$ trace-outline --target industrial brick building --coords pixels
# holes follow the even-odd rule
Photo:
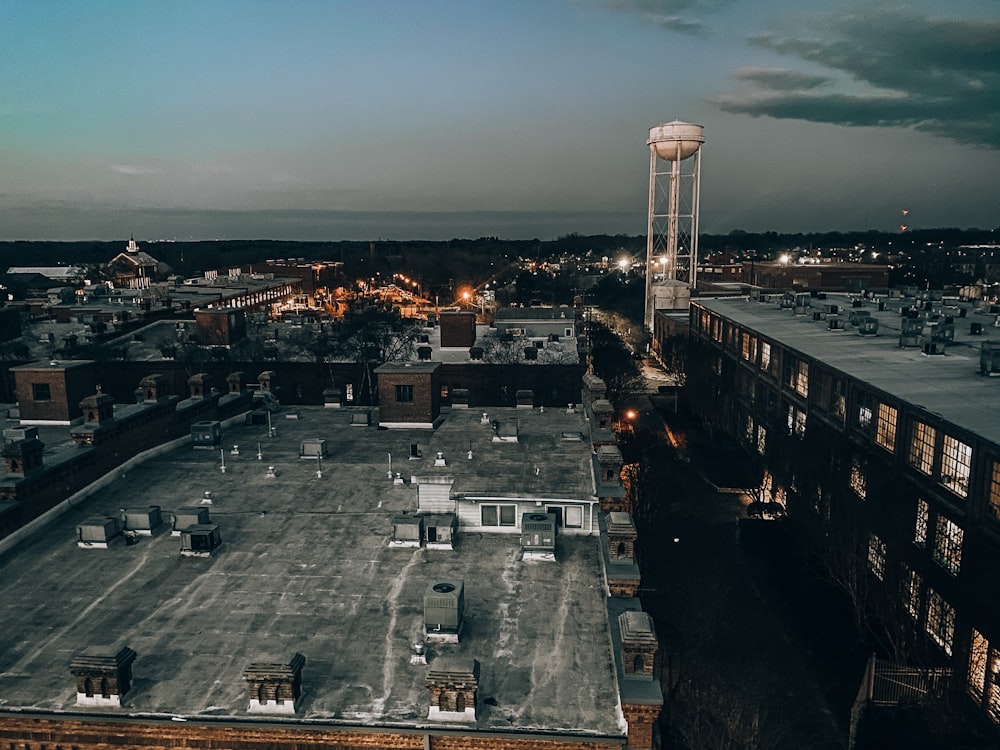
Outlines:
[[[176,438],[129,461],[38,521],[0,541],[5,583],[0,606],[5,625],[0,652],[0,740],[16,748],[197,747],[236,748],[508,748],[566,750],[655,746],[655,721],[662,705],[656,628],[635,597],[639,585],[634,526],[619,504],[614,451],[591,438],[591,406],[440,408],[436,362],[379,373],[387,388],[410,386],[419,418],[393,403],[384,414],[367,407],[277,409],[266,422],[255,418],[240,373],[234,373],[228,394],[208,393],[202,379],[192,378],[190,400],[158,393],[164,379],[143,379],[149,403],[113,406],[105,393],[82,399],[84,418],[65,450],[83,451],[95,462],[104,450],[123,448],[112,436],[120,423],[176,424],[176,408],[204,402],[222,421],[193,423],[190,439]],[[591,378],[583,400],[604,395],[599,381]],[[35,435],[10,435],[11,440],[30,451]],[[24,478],[7,476],[13,489]]]
[[[798,535],[814,544],[845,574],[860,570],[852,584],[893,634],[897,658],[951,670],[953,687],[967,694],[994,722],[1000,722],[1000,468],[1000,345],[993,333],[993,314],[932,293],[887,297],[786,293],[767,296],[692,300],[690,316],[689,388],[703,419],[742,442],[763,464],[765,500],[785,504]]]

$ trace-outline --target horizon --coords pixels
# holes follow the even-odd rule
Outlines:
[[[0,5],[0,239],[55,240],[128,236],[244,238],[263,235],[308,241],[410,236],[432,240],[458,236],[556,237],[566,233],[646,233],[650,127],[676,119],[703,125],[700,233],[761,232],[797,233],[938,226],[1000,226],[1000,7],[992,0],[903,0],[891,8],[845,0],[784,0],[766,5],[710,0],[579,0],[491,5],[435,0],[420,4],[391,0],[364,4],[219,0],[152,5],[138,0],[95,0],[82,4],[42,0]]]

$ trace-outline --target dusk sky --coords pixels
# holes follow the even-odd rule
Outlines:
[[[650,127],[676,119],[703,124],[701,231],[711,233],[772,230],[781,232],[946,227],[1000,228],[1000,4],[995,0],[916,0],[899,3],[798,0],[597,0],[316,2],[233,0],[0,0],[0,239],[170,239],[261,238],[298,239],[444,239],[454,237],[553,238],[570,232],[645,234]]]

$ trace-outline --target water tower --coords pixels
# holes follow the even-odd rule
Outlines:
[[[652,332],[654,304],[654,277],[660,276],[664,287],[684,285],[693,290],[696,279],[701,147],[704,141],[703,126],[677,121],[650,128],[647,144],[650,151],[649,197],[645,300],[645,326]]]

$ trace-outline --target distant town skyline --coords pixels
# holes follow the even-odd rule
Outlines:
[[[0,5],[0,239],[343,239],[552,238],[565,234],[645,234],[649,127],[678,118],[705,126],[700,231],[800,232],[941,227],[1000,228],[1000,8],[994,0],[906,0],[896,5],[805,0],[759,4],[738,0],[562,0],[497,3],[182,1],[169,3],[43,0]]]

